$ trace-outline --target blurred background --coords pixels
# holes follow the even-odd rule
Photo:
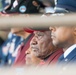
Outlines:
[[[2,11],[5,6],[9,5],[10,1],[11,0],[0,0],[0,11]]]

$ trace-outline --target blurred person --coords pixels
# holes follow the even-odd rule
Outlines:
[[[59,58],[59,64],[62,63],[67,65],[67,64],[71,63],[71,64],[75,62],[76,64],[76,26],[68,26],[70,27],[66,26],[55,26],[51,27],[50,25],[50,30],[52,31],[51,36],[51,37],[53,41],[52,41],[54,45],[55,46],[63,48],[64,54],[60,56],[62,57]]]
[[[17,58],[16,56],[15,61],[13,65],[14,66],[21,66],[25,65],[25,58],[26,54],[25,56],[25,51],[29,48],[30,42],[33,36],[33,31],[29,31],[26,27],[25,29],[21,28],[13,28],[12,31],[12,33],[16,34],[18,36],[22,37],[24,40],[21,45],[19,49],[18,48]]]
[[[31,49],[30,47],[25,53],[26,55],[25,59],[26,61],[25,65],[28,66],[37,66],[41,61],[41,59],[35,56],[32,50]]]
[[[4,67],[3,66],[10,66],[13,65],[18,54],[19,50],[22,50],[22,53],[23,55],[20,55],[20,58],[19,59],[20,61],[18,61],[18,64],[20,62],[22,63],[24,62],[25,63],[25,50],[29,47],[29,42],[31,37],[32,38],[32,34],[29,33],[25,31],[24,28],[13,28],[11,29],[11,37],[10,38],[8,37],[8,39],[5,41],[5,43],[2,45],[2,47],[1,47],[1,55],[0,56],[1,57],[1,63],[0,63],[0,66]],[[22,44],[26,45],[24,50],[22,50],[23,49]],[[23,59],[23,62],[22,62]],[[24,52],[23,51],[24,51]],[[18,59],[18,58],[17,59]],[[20,59],[21,59],[21,60]],[[17,60],[16,61],[17,61]]]
[[[23,40],[24,39],[19,36],[14,35],[16,34],[12,34],[11,31],[8,35],[7,39],[0,48],[0,57],[1,63],[0,61],[0,66],[2,66],[2,67],[7,65],[11,66],[14,62],[15,58],[17,54],[17,50],[16,50],[18,46],[19,45],[20,45]]]
[[[75,56],[76,52],[75,54],[76,46],[76,39],[75,35],[76,25],[75,27],[73,26],[68,26],[70,27],[64,26],[55,26],[51,27],[50,25],[50,29],[52,32],[51,36],[52,35],[51,37],[53,41],[52,41],[54,45],[55,46],[62,47],[63,48],[64,54],[59,57],[61,58],[59,58],[57,63],[59,67],[60,64],[60,67],[66,68],[67,67],[71,67],[72,64],[72,67],[75,63],[76,59],[76,54]],[[56,14],[59,13],[61,14],[62,12],[65,16],[65,12],[66,14],[71,13],[75,13],[76,11],[76,1],[74,0],[56,0],[57,3],[54,9],[55,9],[55,12]],[[64,35],[65,36],[62,35],[63,33]]]
[[[63,53],[62,49],[59,49],[52,44],[52,39],[50,38],[51,36],[51,32],[49,31],[34,31],[34,36],[30,43],[30,46],[33,53],[36,57],[44,61],[40,62],[39,66],[40,65],[45,65],[54,64],[59,60],[57,59],[61,56],[60,55],[64,54]]]

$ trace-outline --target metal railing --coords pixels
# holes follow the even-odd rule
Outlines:
[[[51,26],[55,26],[54,25],[58,26],[61,25],[59,26],[64,25],[68,26],[72,25],[76,25],[76,14],[70,14],[62,15],[62,17],[59,13],[58,15],[51,16],[50,14],[50,17],[41,17],[41,15],[31,15],[28,17],[25,15],[15,15],[7,16],[9,15],[5,16],[0,16],[0,29],[4,28],[9,29],[7,28],[18,27],[29,27],[35,29],[45,29],[43,28],[48,29],[50,25]]]

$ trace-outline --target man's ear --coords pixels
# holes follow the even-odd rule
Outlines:
[[[74,26],[74,34],[76,37],[76,26]]]

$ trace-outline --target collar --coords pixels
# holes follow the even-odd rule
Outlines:
[[[44,57],[44,61],[47,61],[48,59],[54,52],[52,53],[45,58]]]
[[[64,53],[64,58],[66,58],[74,49],[75,47],[76,49],[76,44],[73,45],[67,49]]]

